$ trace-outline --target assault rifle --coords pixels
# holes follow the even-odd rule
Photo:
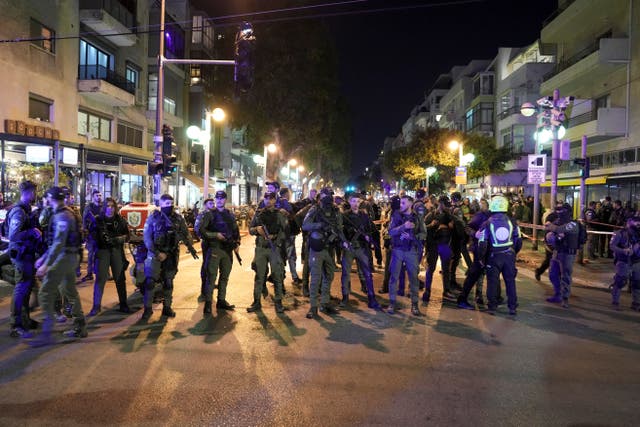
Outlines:
[[[338,229],[337,225],[328,220],[321,212],[320,215],[316,215],[316,217],[319,217],[322,222],[329,226],[324,228],[334,237],[340,240],[346,247],[345,249],[352,252],[353,248],[350,241],[346,237],[342,231],[342,230]],[[332,241],[331,237],[329,240]]]
[[[349,219],[346,214],[342,217],[351,225],[352,225],[356,232],[351,241],[352,242],[357,240],[361,235],[365,237],[365,239],[368,243],[373,245],[375,249],[380,249],[379,243],[368,234],[364,231],[364,224],[361,224],[359,227],[355,225],[355,223]]]

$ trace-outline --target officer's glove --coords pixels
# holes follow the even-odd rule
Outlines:
[[[190,248],[192,249],[189,249],[189,253],[191,254],[194,259],[198,260],[199,258],[199,257],[195,249],[194,248]]]

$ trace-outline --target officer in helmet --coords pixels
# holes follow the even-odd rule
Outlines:
[[[267,276],[267,267],[270,267],[275,293],[274,297],[276,313],[284,313],[284,308],[282,304],[284,272],[282,254],[286,237],[287,217],[276,206],[276,194],[268,191],[264,193],[263,208],[257,211],[252,220],[249,229],[249,233],[256,237],[256,245],[254,257],[255,273],[253,299],[251,306],[247,308],[247,312],[254,312],[262,310],[260,297],[262,296]]]
[[[569,308],[568,300],[570,293],[573,266],[579,246],[579,227],[577,222],[572,219],[572,210],[570,205],[564,203],[556,206],[555,210],[556,218],[554,222],[547,222],[545,225],[545,231],[553,233],[550,237],[553,242],[554,249],[550,265],[549,276],[554,288],[554,296],[547,298],[547,302],[556,303],[561,303],[564,308]]]
[[[442,272],[443,288],[443,298],[450,299],[455,299],[456,297],[451,290],[450,271],[449,267],[452,254],[451,247],[451,242],[454,226],[454,218],[450,212],[451,204],[450,200],[448,196],[443,195],[438,200],[438,208],[431,212],[425,217],[426,233],[427,263],[427,268],[425,282],[425,290],[422,296],[422,300],[424,304],[428,304],[430,300],[432,282],[438,258],[440,258]]]
[[[383,224],[382,231],[383,244],[385,251],[385,256],[384,260],[385,264],[384,269],[383,282],[382,287],[378,293],[385,294],[389,292],[390,269],[391,251],[391,238],[389,234],[389,230],[390,220],[394,212],[400,209],[400,198],[397,194],[390,198],[389,205],[385,212],[385,220]]]
[[[49,240],[48,248],[44,255],[36,261],[35,266],[37,268],[36,275],[43,279],[39,294],[39,301],[45,313],[42,325],[42,332],[33,343],[34,346],[53,344],[55,340],[52,335],[55,312],[55,300],[58,295],[58,289],[71,304],[74,323],[72,328],[64,332],[65,337],[76,338],[87,337],[87,331],[85,319],[76,285],[75,270],[79,262],[78,249],[81,245],[81,222],[68,207],[64,205],[65,194],[61,188],[54,186],[47,191],[47,197],[54,210],[53,216],[50,223],[48,236]]]
[[[335,266],[333,257],[335,246],[342,244],[346,241],[343,232],[342,216],[338,208],[334,204],[332,188],[325,187],[321,190],[319,204],[311,208],[305,217],[302,227],[303,230],[309,232],[309,246],[310,288],[310,309],[306,317],[311,319],[318,315],[318,294],[321,286],[321,300],[320,311],[329,314],[335,314],[339,311],[330,304],[330,288],[335,274]]]
[[[477,233],[478,241],[478,252],[481,265],[485,265],[487,281],[488,313],[494,315],[498,305],[497,296],[501,274],[504,279],[510,316],[516,314],[517,300],[515,281],[517,272],[516,265],[516,255],[522,247],[522,241],[519,228],[514,220],[507,215],[509,208],[508,200],[503,196],[496,196],[491,200],[490,207],[491,215]]]
[[[620,298],[621,290],[625,285],[626,278],[630,276],[630,285],[632,292],[632,303],[631,308],[636,311],[640,311],[640,217],[638,214],[628,219],[624,228],[615,232],[611,239],[610,248],[614,255],[615,270],[614,283],[611,289],[612,295],[612,304],[615,309],[619,309]]]

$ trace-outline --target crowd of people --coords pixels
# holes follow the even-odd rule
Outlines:
[[[329,187],[311,191],[304,199],[291,203],[289,190],[270,181],[247,229],[255,237],[253,299],[246,312],[259,312],[272,284],[275,312],[283,314],[287,263],[292,285],[310,300],[306,317],[312,319],[323,313],[330,316],[350,306],[351,269],[355,260],[361,291],[367,295],[368,308],[394,315],[401,307],[398,296],[409,296],[412,316],[421,316],[420,304],[427,305],[431,299],[434,274],[439,270],[442,278],[442,297],[463,309],[484,308],[492,316],[505,301],[509,315],[517,315],[516,258],[523,241],[518,222],[526,223],[531,217],[530,201],[497,194],[489,200],[468,200],[458,192],[434,197],[419,189],[413,197],[401,192],[381,208],[372,197],[355,191],[339,197]],[[130,237],[127,222],[119,215],[117,202],[94,190],[83,214],[71,207],[70,192],[55,186],[46,191],[41,209],[32,209],[38,188],[27,180],[20,185],[20,199],[6,216],[10,255],[15,268],[16,282],[11,307],[11,337],[31,338],[40,325],[31,318],[29,298],[40,278],[38,297],[44,314],[40,334],[29,342],[35,346],[55,343],[54,324],[72,318],[74,325],[63,334],[70,338],[87,337],[86,321],[76,287],[84,245],[88,254],[87,273],[80,281],[93,281],[93,305],[87,316],[97,316],[102,310],[102,297],[107,280],[114,279],[121,313],[131,313],[127,302],[126,273],[129,264],[123,247]],[[176,317],[172,307],[174,279],[178,271],[179,247],[183,243],[195,259],[200,259],[184,217],[176,212],[173,198],[167,194],[160,196],[159,208],[148,215],[131,273],[144,299],[143,322],[153,316],[153,302],[162,301],[162,317]],[[215,289],[217,311],[236,309],[227,299],[227,288],[235,257],[239,261],[240,232],[234,213],[226,207],[227,194],[219,190],[213,198],[204,201],[193,228],[202,245],[201,296],[203,316],[212,314]],[[587,230],[603,226],[609,199],[600,207],[590,204],[583,221],[575,221],[570,205],[560,202],[545,219],[545,241],[554,293],[547,301],[568,308],[573,264],[578,251],[586,242],[589,256],[605,255],[596,238],[588,238]],[[612,204],[609,219],[619,226],[609,246],[617,270],[611,296],[614,307],[619,307],[621,290],[628,280],[633,291],[633,308],[640,311],[640,214],[624,210],[618,200]],[[338,306],[331,303],[331,287],[337,267],[341,266],[341,297]],[[384,261],[384,277],[381,289],[374,289],[374,265],[381,269]],[[297,235],[302,235],[302,274],[298,274],[296,244]],[[457,274],[462,259],[468,268],[463,284],[459,284]],[[417,277],[423,262],[426,269],[424,284]],[[388,305],[377,300],[380,294],[388,294]],[[502,297],[501,280],[505,283],[506,300]],[[475,287],[474,300],[468,300]]]

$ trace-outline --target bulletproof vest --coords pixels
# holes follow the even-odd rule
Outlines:
[[[618,245],[622,247],[633,247],[635,244],[640,243],[640,235],[636,232],[630,231],[627,229],[623,229],[619,231],[619,241]],[[634,251],[631,255],[625,256],[620,256],[616,254],[614,262],[619,260],[629,262],[636,263],[640,258],[640,254],[638,254]]]
[[[31,206],[19,203],[10,209],[3,224],[6,228],[7,231],[5,237],[9,238],[8,232],[10,225],[11,220],[16,213],[18,209],[22,209],[24,212],[26,218],[21,227],[19,231],[21,232],[37,226],[37,221],[34,221],[33,215],[31,212]]]
[[[408,233],[413,235],[413,239],[401,239],[401,233],[391,237],[391,244],[392,248],[397,249],[410,249],[413,245],[417,244],[417,240],[415,238],[415,233],[418,227],[417,224],[419,220],[416,215],[412,213],[405,215],[398,212],[395,212],[392,217],[392,223],[397,224],[403,224],[408,221],[413,222],[416,226],[414,229],[410,229],[402,230]]]
[[[512,247],[514,242],[512,238],[514,226],[505,213],[501,213],[490,216],[488,224],[490,235],[491,246],[496,249]]]
[[[345,236],[349,241],[353,243],[364,243],[365,241],[363,233],[367,220],[366,214],[362,213],[358,213],[356,214],[350,211],[345,214],[346,219],[343,224],[343,228]],[[359,238],[354,242],[353,241],[357,234]]]
[[[213,219],[209,222],[207,231],[212,231],[219,232],[223,234],[227,240],[223,243],[220,243],[223,245],[228,244],[226,245],[232,244],[233,236],[233,228],[232,224],[233,220],[228,210],[225,209],[221,212],[216,209],[212,210]],[[271,228],[267,226],[270,232],[271,232]]]
[[[176,248],[178,243],[177,232],[174,218],[166,216],[159,211],[155,211],[151,216],[152,224],[153,241],[155,246],[166,251],[174,250]]]
[[[565,248],[565,250],[574,251],[578,249],[579,245],[579,224],[575,221],[570,221],[568,222],[573,223],[574,227],[573,231],[564,233],[564,237],[560,240],[558,245],[558,249],[561,253]]]
[[[259,219],[260,223],[266,227],[269,235],[277,235],[281,231],[281,227],[280,222],[278,219],[279,211],[275,209],[264,209],[259,215]]]
[[[96,235],[98,247],[101,248],[109,248],[114,246],[113,238],[117,236],[120,224],[119,215],[115,214],[111,219],[103,215],[96,216],[96,221],[97,231]]]

